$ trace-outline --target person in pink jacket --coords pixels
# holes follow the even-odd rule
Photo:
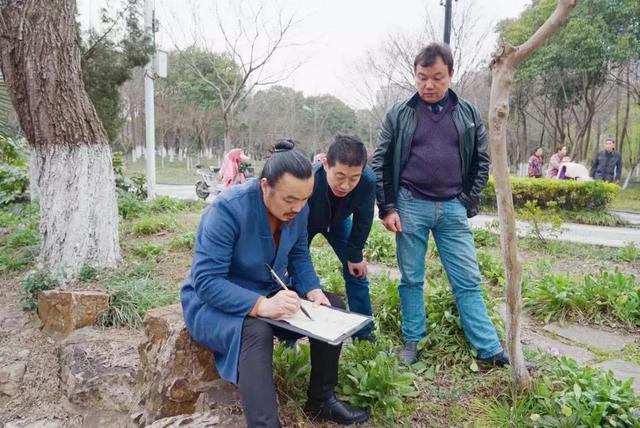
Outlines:
[[[235,184],[240,184],[245,182],[245,177],[243,173],[241,173],[239,168],[241,163],[248,161],[249,157],[243,154],[241,148],[236,148],[230,150],[224,157],[219,173],[221,177],[224,187],[229,187]]]

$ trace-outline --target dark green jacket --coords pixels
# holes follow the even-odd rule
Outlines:
[[[385,116],[379,136],[372,162],[372,168],[376,175],[376,194],[380,219],[390,211],[396,208],[396,200],[400,184],[401,172],[408,159],[414,132],[417,124],[415,110],[419,97],[418,92],[410,98],[391,107]],[[452,114],[460,139],[460,149],[463,177],[463,189],[458,198],[467,209],[467,217],[474,217],[478,212],[480,194],[487,181],[489,170],[488,136],[479,111],[472,103],[458,97],[453,91],[448,90],[454,106]]]

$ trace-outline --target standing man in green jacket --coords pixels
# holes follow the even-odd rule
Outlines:
[[[477,261],[473,235],[466,218],[477,215],[480,194],[487,181],[489,168],[488,137],[479,112],[474,105],[459,97],[449,88],[454,70],[453,58],[449,46],[433,43],[420,51],[414,62],[416,93],[411,98],[392,107],[386,114],[379,137],[372,164],[376,177],[376,193],[380,216],[386,228],[396,234],[397,254],[401,277],[399,289],[401,301],[402,327],[405,344],[399,355],[404,362],[411,364],[417,360],[417,344],[426,334],[424,292],[425,261],[429,232],[433,234],[441,259],[454,293],[463,331],[470,343],[478,352],[479,362],[503,367],[509,361],[498,339],[495,328],[488,316],[480,286],[481,277]]]

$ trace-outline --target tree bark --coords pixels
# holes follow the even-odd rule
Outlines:
[[[75,1],[16,0],[0,2],[0,60],[10,96],[23,130],[32,148],[32,176],[39,195],[41,246],[39,260],[40,266],[51,274],[65,274],[68,280],[74,278],[84,265],[104,268],[115,267],[120,257],[116,196],[110,149],[105,131],[86,93],[80,71],[80,54],[76,42]]]
[[[509,111],[509,97],[513,78],[519,64],[531,55],[561,24],[575,6],[575,0],[558,0],[558,4],[554,12],[529,40],[517,47],[506,45],[501,46],[494,55],[490,66],[492,73],[492,82],[489,115],[489,134],[493,172],[495,177],[495,185],[500,226],[501,248],[502,257],[504,262],[507,282],[506,289],[507,315],[507,347],[510,358],[512,383],[519,389],[527,389],[531,381],[525,365],[520,338],[521,309],[522,311],[521,290],[522,266],[518,258],[516,229],[512,193],[510,185],[506,133]]]

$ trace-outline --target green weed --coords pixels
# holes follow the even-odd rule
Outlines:
[[[175,229],[175,223],[165,218],[155,217],[144,217],[134,224],[133,229],[134,233],[138,236],[152,235],[164,231],[171,231]]]
[[[195,232],[189,232],[173,238],[168,245],[171,250],[182,250],[180,249],[188,250],[192,250],[194,246],[195,242]]]
[[[133,328],[141,328],[146,312],[151,309],[176,303],[179,295],[179,287],[175,285],[156,280],[150,276],[152,268],[149,264],[144,263],[137,266],[130,271],[113,276],[106,284],[106,290],[112,294],[109,310],[102,316],[101,324],[105,326],[125,326]]]
[[[428,279],[425,288],[425,300],[427,316],[427,335],[418,345],[421,354],[421,359],[437,373],[444,369],[456,366],[475,371],[479,370],[475,361],[477,354],[476,350],[470,348],[462,331],[460,318],[449,283],[444,277]],[[484,298],[488,314],[500,337],[504,329],[504,324],[498,313],[498,307],[499,299],[491,298],[485,294]]]
[[[22,297],[21,301],[24,309],[29,310],[35,310],[37,307],[37,296],[41,291],[50,290],[58,287],[60,283],[59,279],[52,276],[43,271],[32,271],[23,278],[21,282],[22,293]]]
[[[379,262],[391,266],[397,266],[395,243],[393,234],[389,232],[378,222],[374,222],[373,226],[366,243],[364,251],[366,259],[369,261]]]
[[[91,266],[85,265],[86,266],[82,266],[78,275],[79,280],[84,281],[89,281],[94,279],[97,277],[98,271],[96,268]]]
[[[477,251],[477,259],[482,276],[492,285],[502,287],[505,285],[505,274],[503,265],[500,259],[495,258],[488,253],[483,251]]]
[[[371,281],[371,285],[370,292],[375,324],[379,336],[383,334],[400,344],[402,336],[401,331],[401,318],[400,299],[398,289],[398,281],[391,278],[386,274]]]
[[[308,343],[304,343],[298,342],[295,347],[287,347],[283,343],[279,343],[274,349],[273,359],[274,373],[274,378],[281,403],[285,403],[285,406],[301,408],[307,395],[306,392],[310,376],[311,367],[310,362],[310,348]]]
[[[348,347],[344,350],[339,372],[340,382],[340,392],[342,396],[355,406],[368,408],[373,418],[378,424],[391,425],[400,417],[411,414],[414,406],[406,400],[420,395],[414,383],[415,375],[407,369],[400,367],[398,361],[392,351],[391,343],[379,340],[375,343],[356,340],[353,346]]]
[[[523,304],[532,315],[547,322],[552,319],[563,321],[567,319],[578,321],[584,321],[615,326],[621,324],[633,327],[640,326],[640,289],[636,286],[634,275],[626,275],[617,270],[610,272],[602,271],[598,274],[587,274],[579,281],[575,280],[564,274],[543,273],[540,277],[529,280],[524,288]]]

